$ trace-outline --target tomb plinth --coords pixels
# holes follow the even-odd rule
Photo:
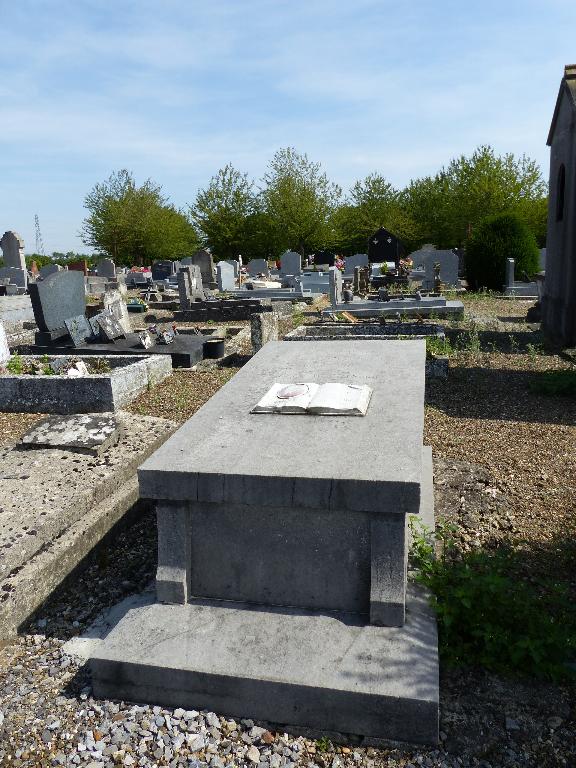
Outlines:
[[[437,646],[435,624],[421,596],[407,595],[408,516],[422,514],[433,523],[430,450],[422,448],[425,342],[403,341],[359,341],[344,350],[339,342],[270,342],[139,469],[140,496],[157,501],[158,543],[157,604],[132,610],[98,647],[92,663],[95,694],[190,706],[212,706],[218,711],[318,730],[400,740],[436,741],[438,724]],[[275,382],[300,382],[365,384],[374,390],[366,416],[259,414],[249,412]]]

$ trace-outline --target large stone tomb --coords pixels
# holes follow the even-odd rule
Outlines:
[[[140,496],[156,501],[159,540],[156,603],[130,609],[93,652],[91,663],[95,696],[217,711],[320,732],[419,742],[438,741],[438,670],[436,624],[424,597],[407,584],[408,516],[422,514],[429,525],[433,523],[431,451],[422,447],[425,343],[420,341],[357,341],[343,355],[339,342],[270,342],[139,469]],[[274,382],[342,382],[373,387],[373,396],[365,417],[257,414],[249,412]]]

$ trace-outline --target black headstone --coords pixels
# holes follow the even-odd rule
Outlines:
[[[314,254],[314,265],[322,264],[322,265],[326,264],[330,267],[334,266],[336,259],[336,255],[330,252],[326,251],[319,251]]]
[[[65,328],[65,320],[84,314],[86,305],[85,296],[85,284],[83,272],[78,271],[62,271],[50,275],[42,281],[29,284],[29,291],[36,324],[41,332],[47,332]]]
[[[178,263],[173,261],[166,260],[164,261],[157,261],[153,263],[151,268],[152,276],[152,280],[157,281],[165,280],[176,274]]]
[[[370,263],[395,262],[397,268],[404,253],[404,249],[400,240],[394,235],[384,228],[380,228],[368,239],[368,255]]]

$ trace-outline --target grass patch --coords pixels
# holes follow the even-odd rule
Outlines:
[[[545,371],[536,373],[529,385],[531,391],[548,396],[564,396],[576,399],[576,369],[561,369],[557,370]]]
[[[438,619],[440,654],[446,664],[456,666],[480,666],[495,673],[559,681],[576,677],[568,662],[573,661],[576,653],[576,612],[566,588],[550,580],[543,580],[536,586],[517,577],[520,555],[506,544],[493,551],[479,550],[460,552],[450,538],[450,528],[440,525],[433,534],[414,518],[410,521],[413,536],[411,560],[416,570],[416,580],[431,592],[431,602]],[[439,544],[440,554],[436,555]]]

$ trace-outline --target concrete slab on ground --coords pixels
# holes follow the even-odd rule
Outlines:
[[[309,732],[351,734],[367,740],[387,739],[415,743],[437,743],[439,694],[436,622],[423,594],[412,585],[407,601],[407,621],[401,629],[367,625],[354,614],[323,614],[291,609],[259,608],[242,604],[199,602],[180,606],[152,604],[129,609],[117,626],[98,645],[91,660],[94,693],[97,697],[146,702],[172,707],[208,709],[218,713],[282,724],[283,729],[304,728]]]
[[[20,625],[105,534],[112,526],[138,499],[136,468],[162,444],[176,428],[175,423],[162,419],[117,412],[122,434],[117,444],[100,457],[54,448],[29,448],[21,450],[13,446],[0,448],[0,552],[0,640],[11,637]]]
[[[121,432],[121,426],[113,413],[80,414],[69,416],[51,416],[34,425],[21,439],[18,447],[29,448],[58,448],[69,451],[97,456],[103,453],[118,442]]]

